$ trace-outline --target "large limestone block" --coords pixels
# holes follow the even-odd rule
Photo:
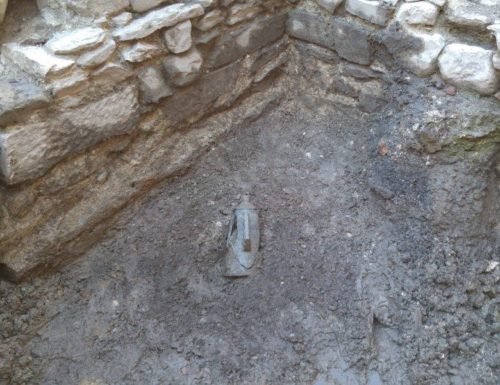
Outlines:
[[[129,133],[135,126],[138,107],[137,94],[135,86],[129,86],[100,100],[75,109],[63,111],[57,114],[51,119],[12,126],[0,132],[0,163],[1,177],[7,184],[16,184],[42,175],[55,164],[66,157],[81,151],[107,138],[118,135]]]
[[[15,43],[4,44],[2,48],[2,56],[11,64],[19,67],[24,71],[28,73],[44,80],[51,75],[56,75],[65,72],[74,65],[75,60],[54,55],[43,47],[35,46],[25,46]]]
[[[263,17],[257,18],[250,24],[227,33],[220,37],[209,54],[207,60],[207,66],[210,68],[217,68],[235,61],[247,54],[255,51],[279,39],[284,34],[287,15],[284,13],[268,17]]]
[[[103,42],[106,38],[106,34],[104,30],[100,28],[86,27],[58,34],[50,39],[46,44],[46,47],[52,52],[56,54],[69,54],[76,53],[80,51],[92,48]]]
[[[113,33],[113,36],[120,41],[125,41],[143,38],[151,34],[160,29],[173,26],[186,20],[200,16],[204,14],[204,10],[202,6],[198,4],[174,4],[157,10],[152,11],[145,15],[132,21],[131,23],[121,28],[116,29]]]
[[[405,67],[409,69],[417,75],[422,77],[431,75],[433,73],[437,70],[437,60],[446,43],[445,37],[437,33],[431,34],[416,32],[411,32],[412,36],[417,38],[422,42],[422,47],[418,50],[408,50],[401,54],[400,59]]]
[[[302,10],[295,10],[290,12],[287,22],[287,32],[289,36],[315,44],[332,50],[335,48],[334,33],[334,28],[330,22],[330,21],[318,15]]]
[[[166,71],[169,75],[171,82],[177,86],[185,86],[191,83],[198,78],[203,64],[203,59],[200,53],[195,49],[193,49],[186,54],[175,56],[169,56],[163,60],[163,64]]]
[[[0,0],[0,23],[2,22],[5,14],[8,2],[8,0]]]
[[[443,51],[438,60],[440,72],[444,80],[458,87],[464,87],[485,95],[493,94],[497,89],[498,82],[497,75],[492,62],[493,51],[486,50],[480,47],[461,44],[449,44]]]

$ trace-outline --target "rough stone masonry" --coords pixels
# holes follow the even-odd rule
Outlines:
[[[423,1],[369,0],[266,1],[196,0],[175,3],[159,0],[37,0],[38,15],[21,26],[27,30],[43,23],[42,32],[31,39],[2,39],[0,92],[0,223],[0,265],[8,277],[17,280],[58,265],[85,251],[101,237],[108,221],[132,200],[187,163],[217,136],[201,138],[191,134],[190,125],[206,116],[230,107],[252,93],[271,87],[276,76],[292,70],[291,52],[299,51],[302,56],[319,58],[335,66],[328,74],[338,102],[357,106],[366,113],[378,110],[391,95],[384,94],[384,82],[404,69],[420,77],[431,77],[452,93],[459,89],[496,102],[500,99],[498,75],[500,68],[500,6],[497,0],[435,0]],[[15,11],[16,3],[10,3],[2,26],[8,27],[10,13]],[[8,2],[0,0],[0,20]]]

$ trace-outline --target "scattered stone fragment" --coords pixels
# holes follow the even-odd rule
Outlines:
[[[113,36],[120,41],[125,41],[143,38],[162,28],[170,27],[186,20],[200,16],[204,14],[204,10],[202,6],[198,4],[184,4],[180,3],[167,6],[163,8],[149,12],[148,14],[134,20],[127,25],[114,31]]]
[[[497,89],[497,75],[492,63],[493,52],[480,47],[461,44],[449,44],[443,51],[438,60],[440,72],[444,80],[458,87],[464,87],[485,95],[493,94]]]
[[[397,13],[395,19],[402,24],[417,25],[422,25],[433,26],[436,22],[438,16],[439,10],[437,6],[428,2],[424,1],[417,1],[419,2],[406,3],[402,4]]]
[[[73,59],[60,57],[56,56],[49,52],[44,47],[34,46],[25,46],[15,43],[4,44],[2,48],[2,56],[12,63],[13,65],[18,66],[24,71],[28,73],[43,79],[51,75],[57,75],[67,70],[74,65],[75,61]]]
[[[422,43],[422,47],[416,51],[412,49],[405,51],[399,55],[401,61],[403,65],[417,75],[422,77],[431,75],[437,68],[437,60],[446,43],[444,37],[437,33],[429,34],[418,32],[413,32],[412,30],[411,35],[419,39]]]
[[[203,63],[203,59],[200,53],[195,48],[186,53],[178,56],[170,56],[163,60],[163,64],[166,71],[169,75],[171,82],[177,86],[186,86],[196,80],[200,73]]]
[[[316,0],[316,3],[323,8],[329,12],[333,14],[337,8],[342,2],[344,0]]]
[[[217,9],[212,11],[211,11],[206,14],[195,23],[195,27],[201,31],[207,31],[211,29],[222,22],[224,20],[224,16],[222,11]]]
[[[228,17],[225,24],[233,25],[246,20],[251,19],[258,15],[263,9],[258,5],[257,5],[255,1],[250,1],[243,4],[234,4],[229,10]]]
[[[176,54],[186,52],[191,48],[192,44],[192,40],[191,35],[192,25],[190,20],[186,21],[178,24],[174,27],[164,32],[164,37],[167,47],[171,52]]]
[[[121,54],[122,58],[127,62],[136,63],[144,61],[161,54],[162,51],[159,45],[155,44],[142,42],[138,42],[131,46],[126,48],[122,49]]]
[[[49,97],[43,88],[27,79],[5,79],[0,80],[0,124],[2,125],[9,124],[18,118],[22,118],[22,113],[45,105],[49,101]]]
[[[166,83],[163,77],[161,72],[158,68],[150,66],[150,67],[143,68],[139,71],[138,76],[140,83],[140,87],[142,99],[145,103],[156,103],[161,99],[168,96],[172,95],[173,93],[169,86]]]
[[[104,30],[100,28],[88,27],[58,34],[52,38],[46,43],[46,47],[55,54],[72,54],[83,50],[92,48],[103,42],[106,38],[106,34]]]
[[[137,12],[144,12],[156,7],[163,3],[164,3],[168,0],[130,0],[130,4],[133,10]]]
[[[105,62],[114,53],[116,48],[116,44],[114,40],[109,37],[102,45],[91,51],[85,52],[77,59],[77,63],[80,67],[84,68],[88,68],[95,67]]]

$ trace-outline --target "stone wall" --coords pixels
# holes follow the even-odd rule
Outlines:
[[[18,280],[36,271],[53,267],[84,251],[100,238],[110,218],[133,199],[149,189],[158,181],[182,169],[202,150],[228,129],[227,123],[209,132],[190,127],[203,117],[223,110],[251,94],[266,89],[286,60],[287,39],[285,35],[286,3],[279,1],[234,2],[196,1],[173,4],[157,1],[133,1],[125,7],[118,6],[120,2],[101,2],[110,13],[93,20],[92,24],[56,33],[42,45],[6,43],[1,48],[3,75],[0,84],[0,166],[3,183],[0,187],[0,261],[6,274],[12,279]],[[277,96],[262,94],[262,101],[270,102]],[[60,13],[69,10],[53,7]],[[62,1],[48,1],[53,5]]]
[[[358,106],[362,112],[370,113],[379,110],[391,96],[385,91],[387,83],[397,81],[404,83],[406,69],[421,77],[430,77],[433,84],[451,94],[460,89],[498,102],[499,90],[500,7],[497,0],[431,0],[427,1],[369,0],[266,1],[196,0],[175,3],[159,0],[37,0],[41,15],[53,33],[41,42],[28,39],[4,44],[1,49],[0,108],[0,240],[0,267],[10,279],[19,280],[39,271],[54,268],[82,253],[101,238],[116,213],[159,181],[182,170],[204,149],[228,131],[277,100],[286,88],[298,91],[314,82],[321,98]],[[196,130],[198,120],[238,105],[246,99],[254,103],[224,115],[213,130]],[[292,77],[278,77],[284,67]],[[303,100],[317,108],[317,100],[307,100]]]

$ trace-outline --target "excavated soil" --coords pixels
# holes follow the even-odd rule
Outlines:
[[[432,191],[428,184],[430,168],[423,157],[400,148],[389,138],[395,123],[385,114],[368,119],[357,110],[328,103],[318,107],[315,101],[290,99],[211,149],[187,173],[168,180],[128,211],[111,231],[112,236],[75,263],[50,276],[16,286],[1,281],[1,332],[0,384],[111,384],[246,384],[251,385],[282,384],[348,385],[355,384],[497,384],[499,360],[496,291],[498,287],[498,269],[491,269],[492,247],[470,258],[459,253],[429,224]],[[231,210],[247,192],[260,211],[262,239],[259,266],[251,277],[233,280],[222,277],[222,256]],[[468,282],[476,282],[477,291],[467,291]],[[473,302],[478,291],[484,298],[474,307]]]

